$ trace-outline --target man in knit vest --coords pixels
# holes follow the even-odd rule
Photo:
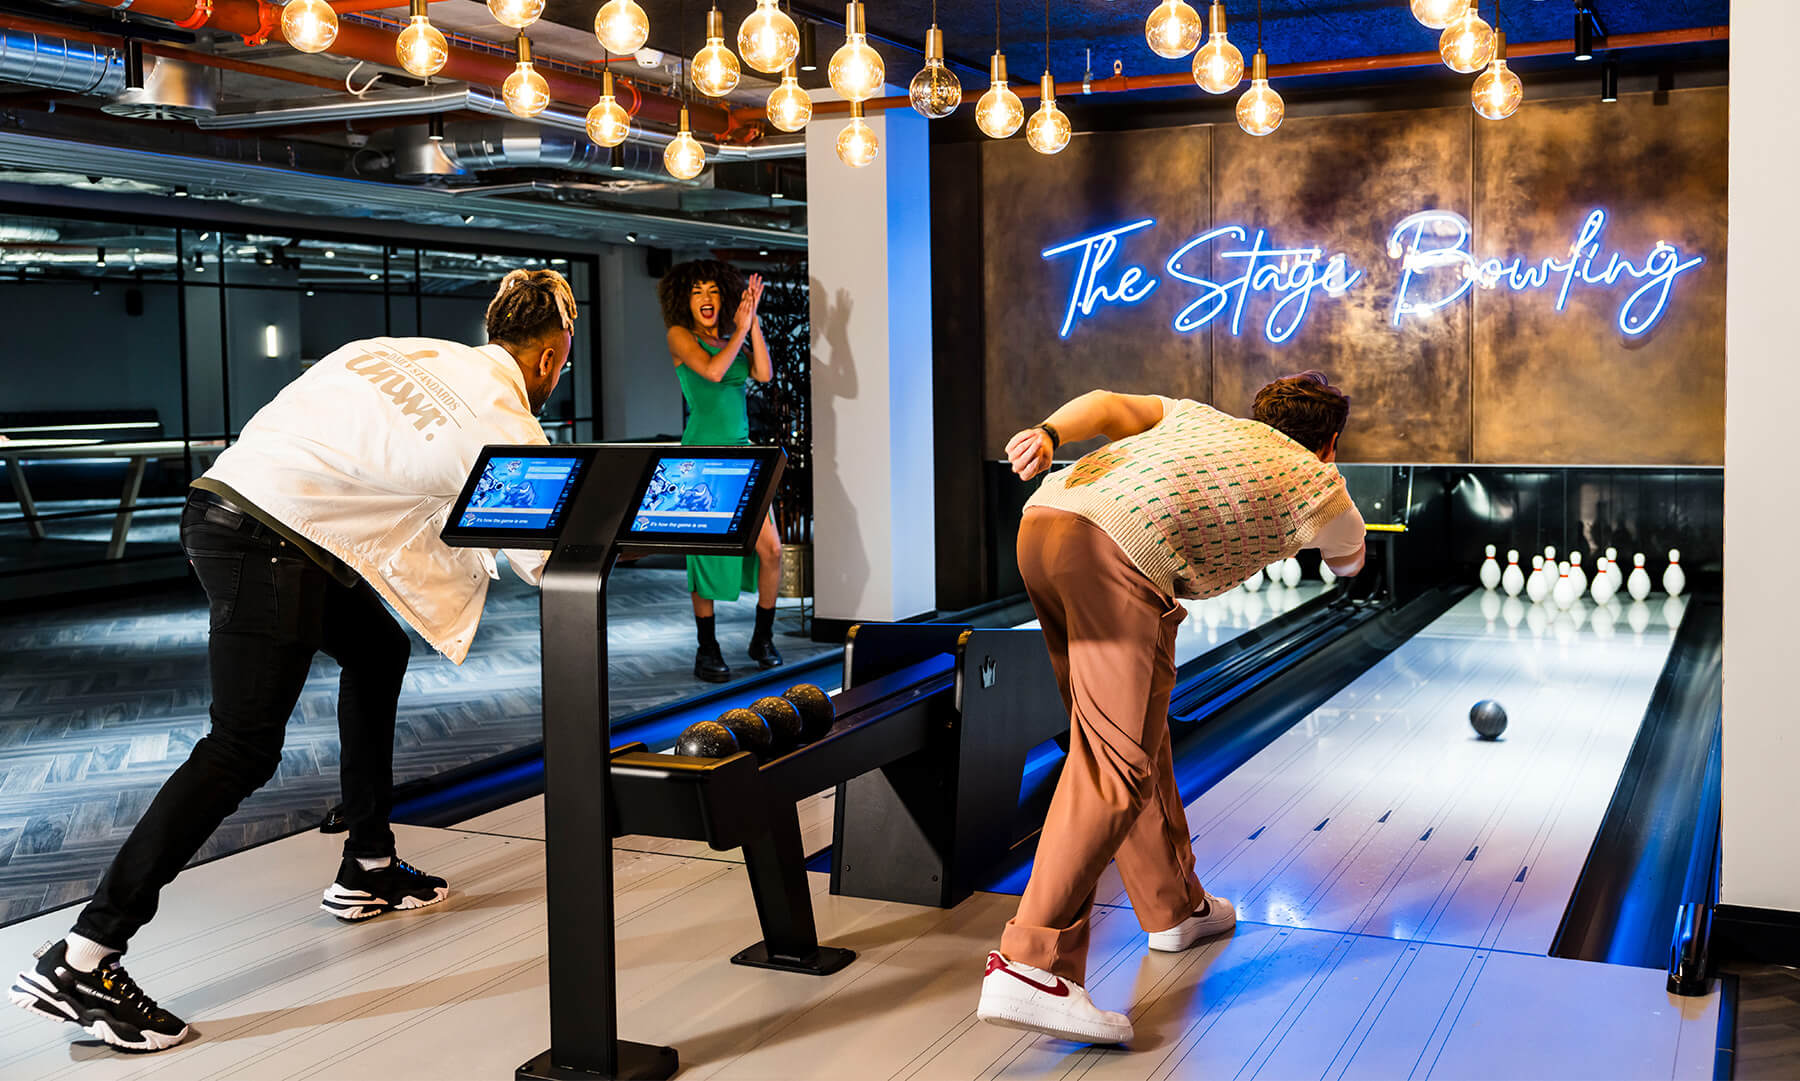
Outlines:
[[[1196,875],[1185,810],[1174,777],[1168,720],[1177,629],[1186,612],[1176,600],[1215,597],[1239,585],[1259,568],[1315,547],[1337,575],[1355,575],[1364,564],[1364,524],[1333,464],[1350,401],[1319,372],[1307,372],[1268,384],[1256,396],[1253,420],[1234,417],[1195,401],[1094,391],[1065,404],[1042,423],[1015,435],[1006,448],[1015,473],[1027,480],[1047,470],[1058,446],[1104,436],[1113,440],[1045,480],[1026,506],[1018,538],[1018,563],[1048,646],[1071,722],[1069,753],[1041,834],[1033,873],[997,951],[989,953],[978,1015],[990,1022],[1086,1043],[1123,1043],[1133,1035],[1128,1017],[1095,1007],[1084,988],[1090,917],[1098,879],[1114,860],[1151,949],[1179,952],[1236,925],[1232,902],[1206,893]]]

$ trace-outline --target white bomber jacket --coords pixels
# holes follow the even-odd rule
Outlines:
[[[518,363],[499,344],[476,347],[429,338],[376,338],[345,345],[312,366],[251,418],[238,438],[205,474],[241,494],[260,509],[343,561],[372,587],[435,648],[458,665],[465,659],[481,616],[490,579],[499,577],[492,551],[447,547],[438,536],[451,506],[484,445],[548,443],[532,411]],[[538,585],[546,554],[508,551],[508,559],[524,580]]]

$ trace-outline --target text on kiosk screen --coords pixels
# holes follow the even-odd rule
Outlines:
[[[461,528],[514,530],[534,532],[548,531],[556,528],[565,509],[580,462],[570,458],[496,457],[489,461],[474,489],[464,512],[455,524]]]
[[[628,533],[690,533],[713,536],[731,535],[740,529],[762,462],[742,458],[720,459],[672,457],[658,461]]]

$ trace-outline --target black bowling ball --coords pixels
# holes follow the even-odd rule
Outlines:
[[[719,716],[716,722],[730,730],[735,737],[740,748],[751,752],[761,759],[771,755],[774,739],[768,723],[758,714],[749,709],[730,709]]]
[[[1501,704],[1493,700],[1483,700],[1478,702],[1471,708],[1469,716],[1470,723],[1483,740],[1495,740],[1505,731],[1509,719]]]
[[[701,721],[688,726],[679,736],[676,745],[676,754],[684,756],[711,758],[723,758],[737,753],[741,748],[731,729],[715,721]]]
[[[803,734],[803,722],[797,707],[785,698],[766,696],[751,703],[748,708],[763,718],[772,733],[775,754],[785,754],[799,745]]]
[[[810,684],[798,684],[786,691],[783,696],[796,707],[802,720],[802,742],[810,743],[824,736],[830,729],[835,720],[835,711],[829,696],[818,686]]]

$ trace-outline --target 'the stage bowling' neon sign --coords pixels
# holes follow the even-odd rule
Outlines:
[[[1400,263],[1400,277],[1392,307],[1392,323],[1422,317],[1456,302],[1477,285],[1522,293],[1555,289],[1554,310],[1564,311],[1575,288],[1612,288],[1627,278],[1638,285],[1620,303],[1616,323],[1623,335],[1640,336],[1654,327],[1665,313],[1677,278],[1705,261],[1658,240],[1639,263],[1616,251],[1601,258],[1606,212],[1596,209],[1589,214],[1566,254],[1529,262],[1522,257],[1478,259],[1470,250],[1473,231],[1465,218],[1449,210],[1427,210],[1403,218],[1388,235],[1387,254]],[[1345,254],[1314,246],[1277,246],[1265,230],[1227,224],[1196,235],[1179,246],[1163,263],[1167,276],[1196,288],[1196,296],[1174,315],[1172,330],[1190,334],[1218,322],[1233,336],[1241,334],[1251,296],[1266,293],[1275,299],[1262,321],[1261,332],[1273,344],[1287,342],[1299,331],[1316,298],[1335,299],[1346,295],[1365,278]],[[1139,219],[1042,250],[1044,260],[1080,253],[1060,329],[1063,338],[1100,306],[1140,304],[1162,283],[1140,264],[1115,264],[1126,237],[1154,224],[1154,219]],[[1235,276],[1213,281],[1210,257]]]

